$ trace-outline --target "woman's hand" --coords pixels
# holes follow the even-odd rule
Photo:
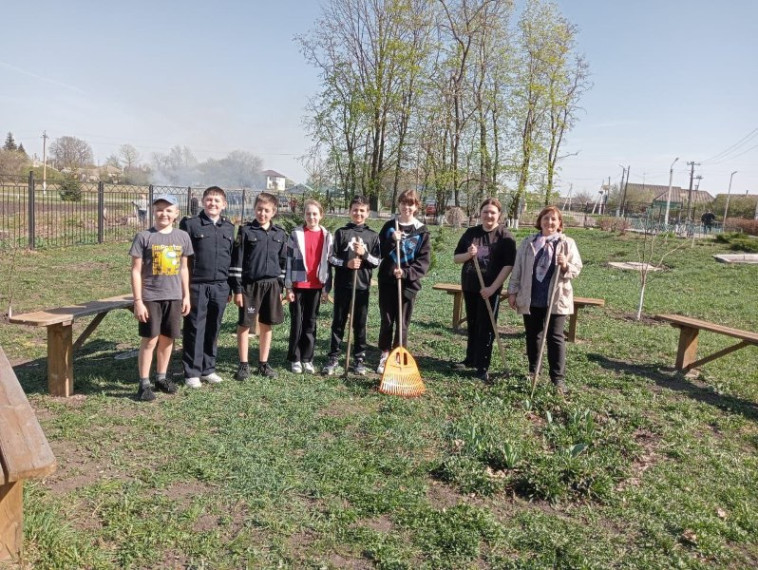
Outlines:
[[[470,257],[472,259],[477,256],[478,250],[477,246],[475,244],[471,244],[467,250]]]
[[[556,261],[560,268],[561,268],[562,272],[566,272],[568,269],[568,264],[567,257],[565,253],[561,252],[562,253],[558,253],[556,257]]]
[[[514,293],[512,293],[508,295],[508,303],[511,309],[516,310],[517,307],[516,302],[517,295]]]

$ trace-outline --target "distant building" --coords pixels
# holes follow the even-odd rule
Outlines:
[[[265,186],[267,191],[283,192],[286,187],[286,177],[278,172],[271,170],[266,170],[261,173],[265,179]]]

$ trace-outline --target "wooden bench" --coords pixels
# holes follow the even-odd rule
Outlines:
[[[679,315],[666,314],[655,317],[680,329],[679,340],[675,366],[676,370],[686,373],[718,358],[750,345],[758,346],[758,333],[741,330],[701,320]],[[740,339],[737,344],[718,351],[709,356],[697,360],[698,335],[701,330],[713,332]]]
[[[67,397],[72,395],[74,383],[73,368],[73,352],[78,350],[111,310],[124,309],[133,310],[133,296],[128,294],[71,306],[9,316],[9,322],[47,328],[47,347],[48,387],[50,395]],[[91,315],[96,315],[74,343],[72,336],[74,319]]]
[[[43,478],[56,470],[56,461],[44,434],[5,354],[0,347],[0,561],[18,558],[23,544],[23,480],[31,478]]]
[[[453,308],[452,327],[457,333],[460,329],[460,325],[467,320],[462,314],[464,306],[463,299],[463,293],[460,284],[442,283],[436,283],[432,288],[436,290],[444,291],[454,297],[453,302]],[[606,302],[602,299],[592,298],[574,297],[574,311],[569,317],[569,327],[567,335],[568,342],[575,342],[579,309],[591,306],[603,307]],[[507,293],[503,290],[500,296],[501,301],[507,300]]]

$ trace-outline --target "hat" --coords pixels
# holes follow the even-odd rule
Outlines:
[[[170,205],[177,206],[178,202],[175,196],[168,194],[160,194],[153,197],[153,205],[160,201],[168,202]]]

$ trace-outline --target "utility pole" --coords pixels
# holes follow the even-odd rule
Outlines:
[[[730,175],[728,190],[724,212],[724,216],[722,225],[722,229],[725,229],[726,225],[727,218],[731,191],[733,176],[739,171],[733,171]],[[758,201],[757,206],[756,212],[758,212]]]
[[[685,163],[691,167],[690,176],[690,180],[688,192],[687,217],[687,221],[692,222],[692,207],[691,209],[692,201],[692,195],[694,179],[694,169],[696,165],[699,166],[700,164],[693,161]]]
[[[626,180],[624,184],[623,192],[621,198],[621,212],[623,216],[625,209],[625,204],[627,192],[630,172],[630,164],[626,168]]]
[[[619,201],[617,205],[616,218],[621,216],[622,193],[624,184],[624,178],[626,174],[626,169],[623,165],[619,165],[622,169],[622,174],[620,182],[618,189],[619,189]]]
[[[46,141],[48,136],[44,130],[42,135],[43,141],[43,185],[42,183],[43,189],[43,194],[46,190]]]
[[[666,210],[665,209],[664,225],[667,229],[669,222],[669,215],[670,209],[671,195],[673,176],[673,171],[675,163],[680,159],[677,156],[672,163],[670,169],[670,175],[667,195]]]

